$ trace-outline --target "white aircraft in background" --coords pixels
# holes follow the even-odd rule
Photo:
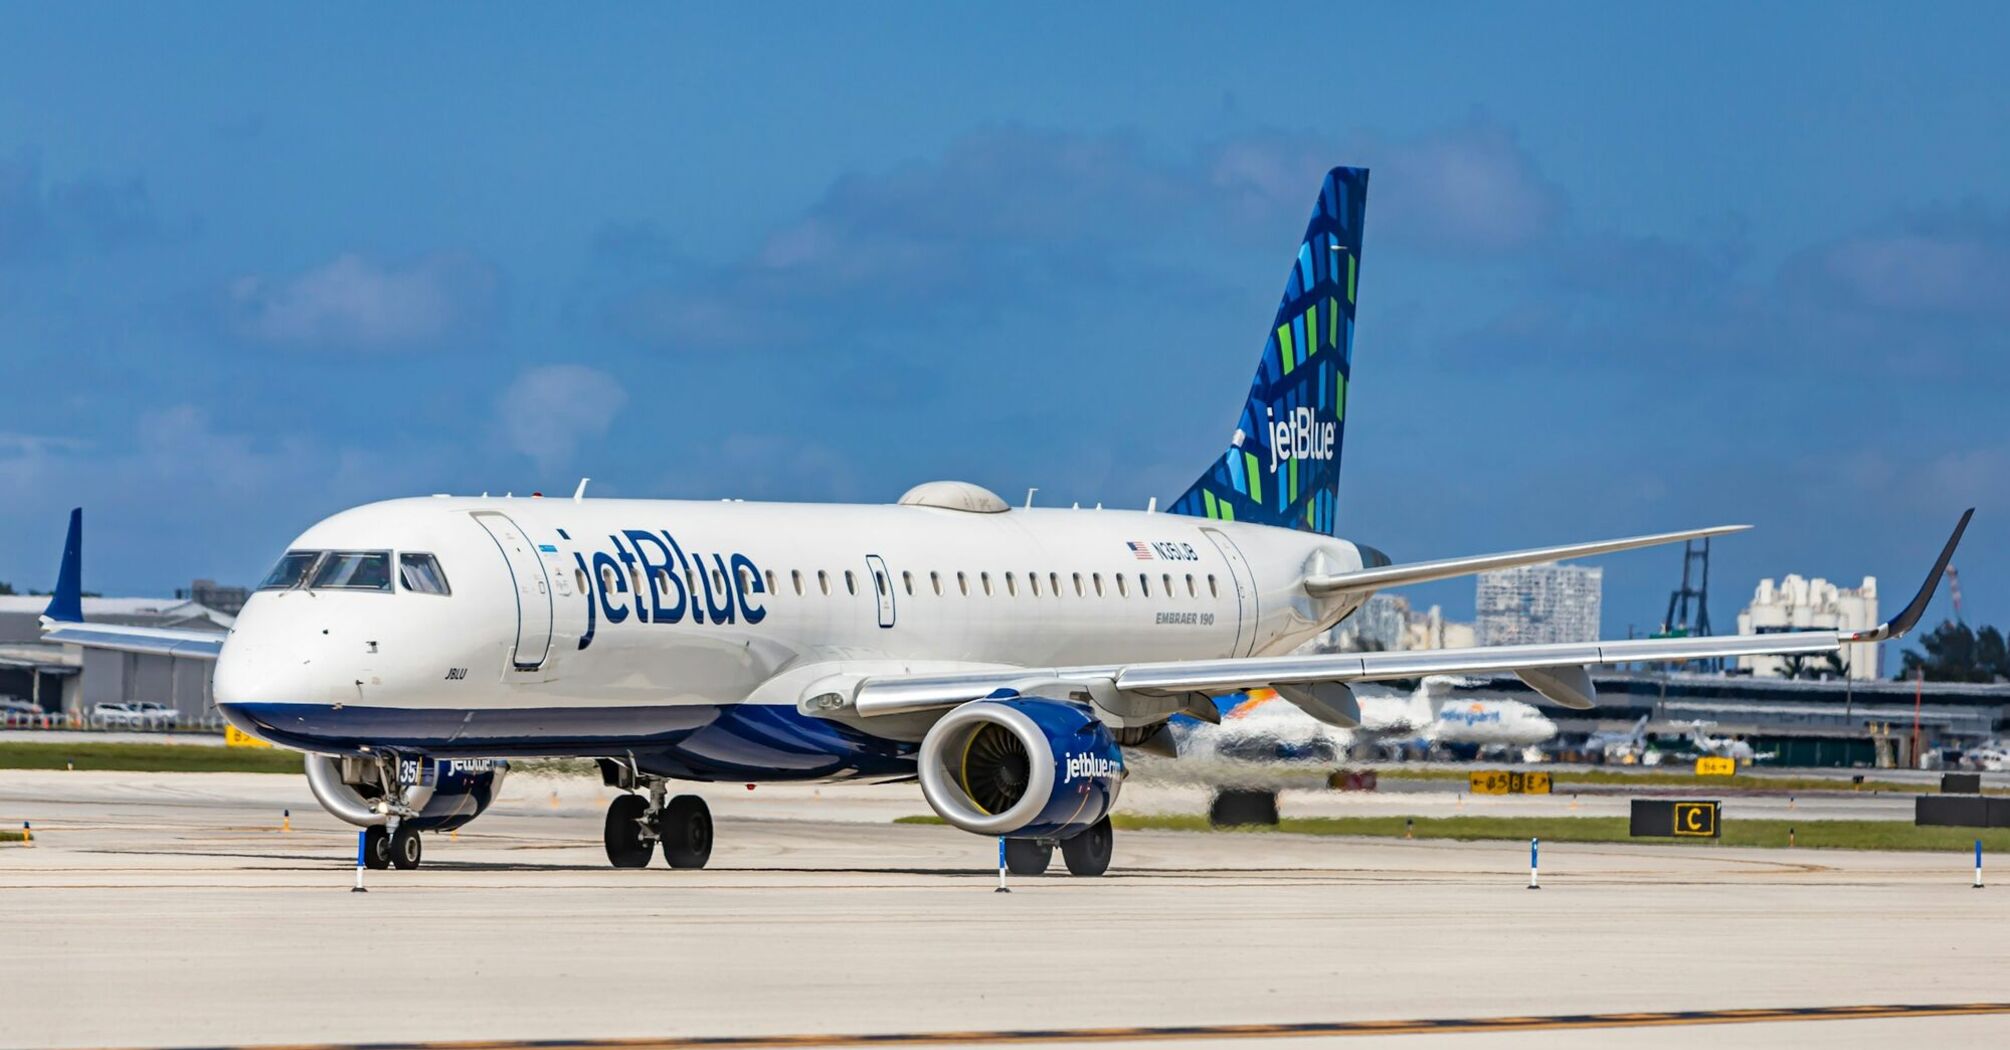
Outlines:
[[[1777,752],[1758,752],[1747,742],[1739,738],[1710,736],[1706,730],[1717,723],[1703,720],[1689,722],[1688,739],[1693,749],[1701,755],[1728,758],[1741,765],[1749,764],[1757,760],[1776,757]]]
[[[1586,740],[1585,751],[1598,753],[1607,764],[1635,764],[1641,762],[1646,752],[1646,728],[1650,719],[1650,715],[1643,715],[1625,732],[1593,732]]]
[[[1452,698],[1451,692],[1462,680],[1445,676],[1430,676],[1406,695],[1357,694],[1360,716],[1358,727],[1343,728],[1320,721],[1270,689],[1253,690],[1243,696],[1226,698],[1218,725],[1194,724],[1183,734],[1178,747],[1182,756],[1263,762],[1334,761],[1365,747],[1396,747],[1404,745],[1468,747],[1485,751],[1512,749],[1525,753],[1554,738],[1558,727],[1531,704],[1516,700]]]
[[[1018,508],[973,483],[937,482],[913,487],[895,506],[584,499],[584,481],[570,499],[415,497],[361,506],[314,524],[288,546],[225,637],[82,622],[81,513],[74,511],[45,637],[75,645],[216,659],[213,693],[219,711],[242,731],[303,752],[309,785],[331,814],[363,828],[369,865],[418,866],[422,833],[460,826],[490,805],[511,757],[590,756],[619,795],[608,808],[603,837],[611,865],[701,867],[712,852],[712,819],[701,797],[669,794],[672,783],[916,779],[934,812],[965,831],[1004,838],[1013,871],[1043,872],[1057,843],[1072,874],[1099,875],[1112,858],[1111,811],[1125,773],[1124,748],[1163,745],[1175,713],[1214,716],[1213,696],[1266,687],[1324,724],[1353,729],[1363,717],[1352,683],[1511,670],[1547,699],[1580,710],[1594,703],[1587,664],[1826,652],[1911,629],[1961,534],[1958,528],[1913,604],[1878,629],[1360,654],[1288,655],[1383,588],[1727,533],[1734,526],[1396,565],[1376,549],[1335,537],[1343,410],[1348,395],[1367,172],[1341,167],[1325,178],[1230,439],[1168,513]],[[1131,403],[1121,390],[1078,391],[1080,411],[1110,413]],[[801,410],[764,401],[751,375],[733,409],[752,416]],[[701,464],[705,448],[673,453]]]

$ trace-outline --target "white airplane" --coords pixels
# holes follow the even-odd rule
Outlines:
[[[1651,715],[1643,715],[1625,732],[1594,732],[1586,740],[1585,751],[1599,753],[1605,763],[1618,764],[1634,764],[1640,762],[1646,751],[1646,729]]]
[[[1224,707],[1218,725],[1198,724],[1182,736],[1179,753],[1197,757],[1264,762],[1333,761],[1361,745],[1414,743],[1483,749],[1530,749],[1555,737],[1558,727],[1532,705],[1517,700],[1452,698],[1450,692],[1460,680],[1444,676],[1426,677],[1408,696],[1356,692],[1360,723],[1354,728],[1342,728],[1320,721],[1272,690],[1254,689]]]
[[[1698,720],[1689,722],[1688,739],[1693,749],[1700,755],[1729,758],[1742,765],[1751,763],[1759,759],[1776,757],[1777,752],[1757,752],[1747,741],[1732,737],[1715,737],[1708,734],[1706,729],[1717,724],[1711,721]]]
[[[1212,714],[1210,696],[1267,686],[1324,723],[1351,728],[1361,719],[1351,682],[1512,670],[1548,699],[1578,709],[1593,702],[1587,664],[1830,651],[1909,630],[1952,551],[1953,539],[1912,607],[1879,629],[1361,654],[1287,655],[1384,588],[1727,533],[1729,526],[1405,564],[1333,535],[1368,172],[1340,167],[1325,178],[1232,438],[1168,512],[1015,508],[974,483],[923,483],[889,506],[609,499],[568,498],[408,498],[364,505],[315,523],[292,542],[221,641],[198,633],[81,622],[81,512],[74,513],[45,637],[80,645],[215,658],[214,702],[240,730],[302,752],[314,794],[332,814],[363,828],[370,865],[418,866],[422,832],[465,824],[491,802],[509,757],[590,756],[622,794],[609,806],[603,838],[612,865],[702,867],[712,850],[712,820],[702,798],[669,794],[669,783],[918,779],[929,806],[956,828],[1004,839],[1013,871],[1044,871],[1057,843],[1072,874],[1097,875],[1109,865],[1125,747],[1159,744],[1174,713]],[[1084,407],[1108,410],[1124,399],[1107,390],[1085,394]]]

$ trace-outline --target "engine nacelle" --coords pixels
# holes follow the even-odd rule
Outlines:
[[[1105,726],[1082,704],[1037,698],[971,701],[942,716],[923,738],[919,753],[919,777],[924,796],[936,813],[952,825],[978,835],[1066,839],[1100,821],[1115,804],[1125,772],[1120,749]]]
[[[396,797],[400,808],[416,812],[401,819],[401,824],[425,831],[453,830],[473,820],[497,798],[509,765],[505,761],[485,759],[400,759],[391,772],[396,784],[385,783],[386,765],[373,759],[341,758],[310,753],[305,756],[305,766],[311,789],[323,807],[342,820],[361,827],[388,824]]]

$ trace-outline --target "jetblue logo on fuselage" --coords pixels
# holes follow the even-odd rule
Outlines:
[[[1085,753],[1067,755],[1064,762],[1064,783],[1071,782],[1080,779],[1107,779],[1114,778],[1121,768],[1118,762],[1107,757]]]
[[[588,627],[578,643],[581,650],[590,645],[600,618],[613,625],[629,621],[656,625],[759,623],[767,616],[761,595],[768,593],[763,575],[751,558],[742,553],[708,553],[686,549],[668,530],[627,529],[607,535],[607,549],[573,553],[576,564],[587,577]]]
[[[1283,460],[1331,460],[1335,458],[1337,442],[1337,422],[1318,420],[1313,408],[1301,407],[1291,411],[1282,419],[1275,418],[1274,410],[1266,409],[1269,444],[1271,451],[1270,473],[1277,473]]]

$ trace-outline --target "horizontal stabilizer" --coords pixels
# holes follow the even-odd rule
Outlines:
[[[1715,527],[1424,562],[1378,566],[1344,573],[1309,576],[1304,583],[1306,591],[1317,596],[1349,591],[1368,591],[1451,578],[1506,568],[1628,550],[1733,533],[1749,529],[1748,524]]]

